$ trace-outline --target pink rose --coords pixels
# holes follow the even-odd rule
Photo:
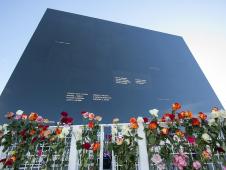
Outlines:
[[[197,170],[201,168],[201,163],[198,161],[194,161],[193,164],[193,168],[196,170]]]

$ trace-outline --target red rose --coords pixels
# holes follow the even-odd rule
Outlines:
[[[94,128],[94,122],[92,121],[91,120],[88,124],[89,129],[90,128]]]
[[[82,146],[84,149],[89,150],[91,146],[89,143],[84,143]]]
[[[220,153],[225,153],[225,150],[221,147],[216,147],[218,148],[214,149]]]
[[[69,125],[73,123],[73,118],[71,117],[62,117],[61,122],[61,123],[68,124]]]
[[[200,119],[202,120],[206,120],[207,119],[207,115],[202,112],[199,112],[198,114]]]
[[[173,114],[167,113],[163,115],[162,120],[163,122],[171,120],[172,121],[175,119],[175,115]]]
[[[36,137],[34,137],[31,142],[32,144],[37,141],[38,138]]]
[[[68,116],[68,113],[66,112],[61,112],[61,116],[66,117]]]
[[[73,118],[71,117],[67,117],[67,123],[65,123],[71,125],[73,122]]]
[[[20,133],[21,136],[24,137],[25,137],[26,133],[26,130],[22,130]]]
[[[192,118],[192,126],[200,126],[200,122],[198,118]]]
[[[143,119],[145,124],[146,123],[148,122],[148,118],[144,117]]]
[[[8,159],[7,161],[6,159],[5,165],[8,166],[12,166],[13,164],[13,160],[12,159]]]
[[[81,113],[82,115],[88,113],[86,111],[82,111]]]

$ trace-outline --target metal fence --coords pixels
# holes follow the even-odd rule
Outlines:
[[[71,129],[70,133],[65,139],[65,144],[66,146],[63,155],[53,155],[51,166],[45,168],[48,169],[52,169],[61,170],[65,169],[74,170],[80,170],[80,160],[79,153],[76,146],[76,132],[80,126],[78,125],[73,125]],[[143,125],[141,123],[137,131],[139,137],[144,138],[141,140],[137,140],[138,144],[138,150],[136,166],[135,166],[137,170],[142,170],[157,169],[157,167],[149,161],[150,159],[148,156],[147,147],[147,143]],[[38,147],[42,149],[42,156],[34,155],[26,155],[28,159],[32,157],[33,158],[31,162],[29,161],[25,162],[25,164],[21,165],[20,169],[23,170],[28,169],[37,170],[41,170],[43,165],[48,159],[47,155],[49,147],[47,145],[40,143]],[[100,127],[99,139],[100,143],[100,155],[98,159],[99,165],[99,170],[105,170],[104,165],[105,161],[104,154],[104,148],[108,141],[105,141],[105,132],[109,133],[109,131],[106,132],[107,128],[112,130],[114,124],[101,124]],[[115,170],[122,169],[118,163],[117,158],[112,151],[110,161],[111,167],[107,169]],[[223,169],[222,162],[220,161],[216,164],[211,162],[207,163],[207,168],[213,170]],[[3,147],[0,147],[0,159],[5,158],[10,152],[14,148],[13,144],[12,147],[7,152],[3,153],[2,151]],[[218,154],[214,155],[219,159],[226,159],[226,155]],[[166,168],[169,169],[176,170],[177,168],[172,165],[172,166]],[[220,139],[225,140],[224,136],[220,133]],[[152,149],[158,149],[159,145]],[[173,154],[177,154],[174,151]],[[187,154],[193,154],[192,152]],[[92,170],[89,167],[88,169]],[[172,150],[173,152],[173,147]]]

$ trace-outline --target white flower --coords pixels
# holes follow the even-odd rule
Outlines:
[[[125,135],[129,135],[130,129],[128,125],[124,125],[123,127],[122,125],[122,134]]]
[[[207,142],[210,142],[212,140],[210,136],[206,133],[202,134],[202,139]]]
[[[154,117],[158,117],[158,112],[160,111],[156,109],[153,109],[149,110],[149,113]]]
[[[226,119],[226,111],[224,110],[220,110],[220,117]]]
[[[119,118],[114,118],[112,122],[114,123],[112,124],[116,124],[119,123]]]
[[[3,143],[7,140],[5,138],[2,138],[1,143]]]
[[[209,145],[206,145],[206,151],[210,153],[211,153],[211,149]]]
[[[8,126],[8,124],[3,124],[3,129],[6,130]]]
[[[208,121],[208,125],[211,126],[215,124],[215,119],[209,119]]]
[[[22,115],[24,112],[25,111],[19,110],[16,112],[16,115]]]
[[[151,159],[151,161],[157,165],[158,164],[162,162],[162,159],[160,155],[158,154],[154,154]]]
[[[142,117],[138,117],[137,120],[138,123],[143,123],[144,121]]]
[[[215,119],[213,118],[219,118],[221,114],[220,111],[212,111],[211,114],[211,118]]]
[[[130,139],[125,139],[125,143],[126,141],[129,146],[130,143]]]
[[[166,144],[166,142],[162,140],[161,140],[159,144],[160,145],[162,146]]]
[[[159,122],[159,126],[165,128],[169,128],[166,122]]]
[[[180,142],[181,141],[179,137],[176,135],[174,135],[173,138],[174,141]]]

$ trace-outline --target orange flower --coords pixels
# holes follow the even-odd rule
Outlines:
[[[187,110],[184,114],[184,117],[187,118],[192,118],[193,114],[192,116],[192,112],[188,111]]]
[[[14,163],[16,160],[16,156],[14,155],[10,158]]]
[[[168,128],[164,128],[161,130],[161,134],[166,135],[169,133],[169,129]]]
[[[138,124],[136,123],[131,123],[130,126],[132,129],[137,129],[138,128]]]
[[[202,112],[199,112],[199,118],[202,120],[206,120],[207,119],[207,115]]]
[[[29,131],[31,132],[29,133],[31,136],[35,134],[37,132],[33,129]]]
[[[136,123],[137,123],[137,121],[135,117],[131,117],[133,118],[130,118],[130,122],[131,124]]]
[[[33,111],[29,116],[29,118],[28,118],[30,121],[34,121],[38,118],[38,114],[37,113],[33,113]]]
[[[210,159],[211,157],[211,153],[210,153],[206,150],[202,152],[202,157],[205,159]]]
[[[93,146],[93,150],[94,152],[98,150],[99,150],[100,146],[100,143],[98,142],[96,143],[94,143]]]
[[[184,133],[180,130],[177,130],[176,133],[177,136],[183,138],[184,137]]]
[[[60,135],[62,132],[62,128],[56,128],[55,131],[56,135]]]
[[[94,124],[95,125],[93,121],[90,121],[88,124],[89,129],[90,128],[94,128]]]
[[[157,128],[157,122],[155,121],[153,121],[149,123],[149,129],[153,130]]]
[[[176,102],[177,103],[172,104],[172,110],[174,110],[175,111],[180,109],[181,107],[181,105],[180,104]]]
[[[192,118],[192,126],[200,126],[200,122],[198,118]]]

